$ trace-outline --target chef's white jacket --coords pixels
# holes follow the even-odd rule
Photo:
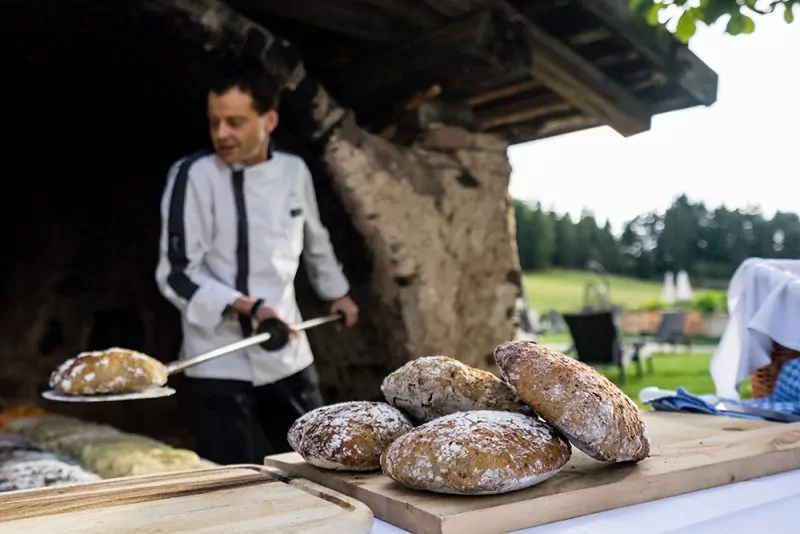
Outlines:
[[[349,286],[333,250],[327,229],[321,224],[311,174],[301,158],[274,150],[268,160],[253,166],[229,166],[212,154],[199,154],[181,159],[170,168],[161,204],[162,226],[156,279],[160,292],[181,311],[183,335],[181,358],[191,357],[252,335],[252,320],[224,310],[244,293],[254,299],[263,298],[266,304],[276,309],[282,319],[291,324],[303,321],[295,299],[294,281],[302,254],[313,286],[322,300],[333,300],[348,294]],[[302,331],[296,339],[278,351],[269,352],[256,345],[185,370],[189,377],[244,380],[257,386],[274,382],[300,371],[312,363],[313,355],[306,336]]]

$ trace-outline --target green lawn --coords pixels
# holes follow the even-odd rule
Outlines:
[[[580,309],[583,303],[585,283],[593,277],[592,273],[582,271],[553,269],[546,271],[525,274],[523,280],[525,292],[531,308],[544,312],[550,309],[565,311]],[[634,307],[660,298],[662,286],[661,282],[640,280],[619,276],[609,276],[611,300],[616,304],[620,304],[628,308]],[[694,289],[695,296],[701,295],[704,291]]]
[[[638,404],[638,393],[643,387],[654,386],[664,389],[673,390],[680,386],[694,394],[714,393],[715,389],[709,370],[711,353],[654,353],[654,374],[647,373],[647,363],[643,362],[644,374],[642,378],[636,377],[636,367],[632,364],[626,367],[626,383],[620,388]],[[619,373],[617,368],[601,369],[607,377],[618,384]],[[742,386],[742,398],[750,398],[749,381]]]

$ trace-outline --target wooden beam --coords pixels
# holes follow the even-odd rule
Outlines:
[[[624,87],[606,75],[595,66],[566,45],[544,30],[529,18],[521,13],[506,0],[473,0],[473,3],[480,1],[487,7],[494,6],[502,10],[510,20],[525,28],[530,43],[533,59],[532,73],[533,77],[589,115],[610,126],[624,136],[634,135],[648,130],[651,123],[652,109]]]
[[[593,28],[588,30],[579,32],[576,34],[569,37],[568,44],[573,47],[585,46],[607,40],[612,38],[612,34],[605,28]]]
[[[674,83],[680,86],[700,103],[708,106],[713,104],[717,97],[718,75],[698,58],[689,48],[678,41],[665,30],[651,27],[629,10],[627,0],[579,0],[579,5],[605,24],[609,29],[631,45],[644,57],[663,72]]]
[[[518,21],[511,21],[502,11],[486,10],[460,19],[426,35],[420,39],[400,45],[386,53],[365,59],[338,72],[336,77],[347,82],[348,98],[355,100],[366,99],[374,100],[377,107],[409,98],[414,92],[426,90],[433,84],[441,84],[443,98],[449,100],[460,99],[481,88],[495,86],[503,79],[520,79],[530,75],[532,64],[532,49],[527,31]]]
[[[467,99],[466,103],[471,106],[476,107],[481,106],[494,101],[506,98],[541,87],[541,82],[531,79],[511,84],[474,95]]]
[[[526,98],[520,98],[511,103],[491,108],[475,113],[475,123],[483,129],[490,129],[512,124],[516,124],[554,113],[567,111],[572,107],[570,103],[552,93],[546,94],[532,95]]]
[[[573,110],[560,113],[550,117],[544,117],[530,121],[524,124],[505,126],[492,129],[487,131],[506,138],[511,145],[539,140],[597,127],[604,126],[602,122],[595,118],[587,116],[578,110]]]
[[[626,89],[603,73],[588,61],[524,16],[504,0],[496,0],[496,4],[502,7],[510,17],[523,21],[531,37],[533,49],[533,76],[561,96],[586,113],[611,127],[624,136],[634,135],[649,130],[651,122],[652,110]]]

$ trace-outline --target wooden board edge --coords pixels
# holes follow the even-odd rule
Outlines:
[[[372,510],[365,504],[334,490],[307,480],[291,476],[276,468],[253,464],[241,464],[214,468],[118,478],[88,483],[23,490],[0,494],[0,516],[4,521],[21,520],[36,517],[58,515],[62,513],[141,503],[263,484],[286,484],[337,507],[343,511],[366,521],[375,519]]]
[[[283,455],[272,455],[264,458],[265,465],[272,468],[276,468],[295,477],[335,491],[358,501],[369,508],[375,517],[400,528],[413,532],[422,532],[434,534],[441,531],[441,517],[408,503],[402,503],[403,510],[413,510],[420,518],[418,522],[412,524],[408,524],[405,516],[394,510],[392,506],[383,506],[384,497],[355,485],[334,478],[323,480],[324,472],[317,472],[312,470],[308,473],[304,473],[302,468],[297,468],[276,458]]]
[[[169,485],[181,482],[190,482],[197,479],[215,475],[222,482],[241,482],[255,479],[261,481],[266,477],[274,476],[264,471],[262,466],[254,464],[241,464],[243,465],[223,466],[200,469],[194,469],[110,478],[84,483],[75,483],[10,491],[0,494],[0,503],[7,503],[17,501],[27,501],[38,498],[56,498],[63,495],[87,494],[110,491],[116,489],[128,489],[141,486],[150,486],[162,484]]]
[[[56,515],[70,511],[77,511],[140,503],[262,484],[282,483],[275,475],[255,463],[232,466],[128,477],[123,477],[87,483],[22,490],[0,494],[0,516],[4,521],[19,520],[47,515]]]
[[[292,475],[284,470],[275,466],[265,465],[261,467],[272,474],[281,481],[309,494],[317,498],[339,507],[345,511],[357,515],[365,515],[374,520],[374,514],[371,508],[364,503],[341,492],[302,477]]]

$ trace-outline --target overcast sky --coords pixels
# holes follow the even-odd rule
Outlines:
[[[623,223],[641,212],[665,209],[677,195],[684,192],[693,200],[701,200],[713,207],[723,204],[730,208],[758,205],[769,214],[777,210],[800,212],[800,20],[787,26],[781,13],[756,20],[756,30],[752,35],[725,36],[720,29],[698,25],[698,32],[690,43],[691,49],[719,75],[718,101],[711,107],[685,110],[654,117],[650,131],[625,139],[607,126],[551,139],[516,145],[509,149],[512,171],[510,191],[515,198],[541,201],[545,207],[578,216],[583,208],[593,211],[600,221],[610,219],[615,231],[620,231]],[[796,18],[800,18],[800,9],[795,9]]]

